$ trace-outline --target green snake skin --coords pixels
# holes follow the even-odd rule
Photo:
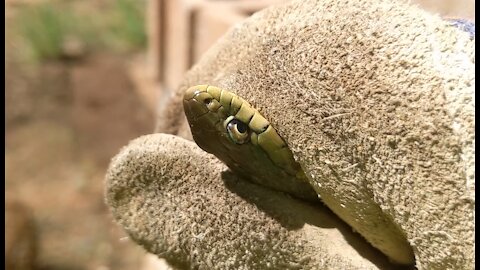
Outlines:
[[[313,201],[318,200],[318,196],[308,182],[303,171],[300,166],[294,159],[292,153],[285,142],[269,122],[255,109],[246,101],[232,92],[209,85],[198,85],[190,88],[185,92],[183,101],[184,109],[194,140],[203,150],[214,155],[221,160],[233,171],[240,174],[258,184],[291,194],[297,197]]]

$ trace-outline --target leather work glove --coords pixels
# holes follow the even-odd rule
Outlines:
[[[144,136],[130,142],[111,162],[106,178],[106,199],[116,220],[136,243],[180,269],[384,269],[416,267],[420,269],[474,269],[474,144],[475,140],[474,105],[475,66],[474,35],[456,24],[402,3],[379,0],[370,1],[296,0],[258,12],[232,29],[211,48],[188,73],[165,111],[161,113],[156,134]],[[319,199],[311,202],[252,180],[256,175],[243,175],[231,170],[217,157],[200,149],[191,139],[190,131],[194,129],[201,135],[203,126],[189,126],[182,107],[184,92],[192,86],[202,84],[227,89],[247,101],[267,119],[284,141]],[[248,163],[249,156],[239,158]]]

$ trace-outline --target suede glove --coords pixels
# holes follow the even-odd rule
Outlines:
[[[381,0],[367,1],[306,0],[266,8],[233,28],[209,50],[189,72],[165,111],[161,113],[157,130],[178,135],[155,134],[140,138],[130,143],[112,160],[107,175],[106,200],[118,222],[136,242],[179,268],[212,269],[392,269],[394,262],[408,266],[415,264],[418,269],[474,269],[474,83],[474,36],[452,23],[405,4]],[[271,122],[288,145],[321,199],[318,204],[310,204],[258,185],[230,172],[218,159],[202,151],[192,142],[178,137],[190,138],[188,125],[183,114],[182,97],[185,89],[198,84],[209,84],[230,90],[247,100]]]

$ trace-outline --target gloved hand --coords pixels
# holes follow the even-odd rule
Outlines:
[[[248,178],[234,173],[213,156],[204,152],[193,143],[172,135],[159,134],[146,136],[133,141],[113,159],[107,174],[107,201],[116,219],[136,242],[180,268],[223,269],[391,269],[392,265],[379,251],[395,262],[408,266],[415,263],[418,269],[474,269],[474,38],[437,17],[412,7],[387,1],[294,1],[259,12],[227,33],[189,72],[167,111],[162,114],[159,129],[188,137],[189,128],[182,110],[183,93],[192,85],[207,84],[230,90],[249,102],[271,123],[289,147],[308,180],[325,205],[303,201],[271,188],[251,183]]]
[[[201,150],[192,142],[173,135],[155,134],[141,137],[133,141],[113,159],[108,176],[108,201],[114,212],[115,216],[132,238],[151,252],[167,259],[170,264],[181,269],[378,269],[392,269],[386,257],[372,247],[324,206],[311,204],[249,182],[232,173],[217,159]]]

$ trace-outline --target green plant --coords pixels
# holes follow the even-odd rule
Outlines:
[[[61,55],[63,43],[68,34],[74,32],[72,28],[74,26],[72,17],[67,10],[62,10],[49,1],[41,4],[25,7],[20,10],[19,14],[14,26],[19,32],[27,44],[30,51],[36,59],[56,58]]]
[[[145,18],[145,1],[139,0],[116,0],[113,7],[112,23],[110,28],[115,39],[124,43],[128,47],[133,48],[144,47],[146,43]]]
[[[50,0],[35,4],[29,4],[20,8],[14,23],[8,30],[17,32],[24,42],[28,51],[35,60],[57,59],[63,56],[65,43],[68,38],[74,38],[86,47],[96,49],[105,49],[117,51],[133,50],[144,47],[146,43],[145,18],[145,0],[117,0],[110,2],[102,9],[86,6],[93,1],[80,1]],[[83,4],[83,7],[90,7],[85,10],[78,8],[78,4]]]

